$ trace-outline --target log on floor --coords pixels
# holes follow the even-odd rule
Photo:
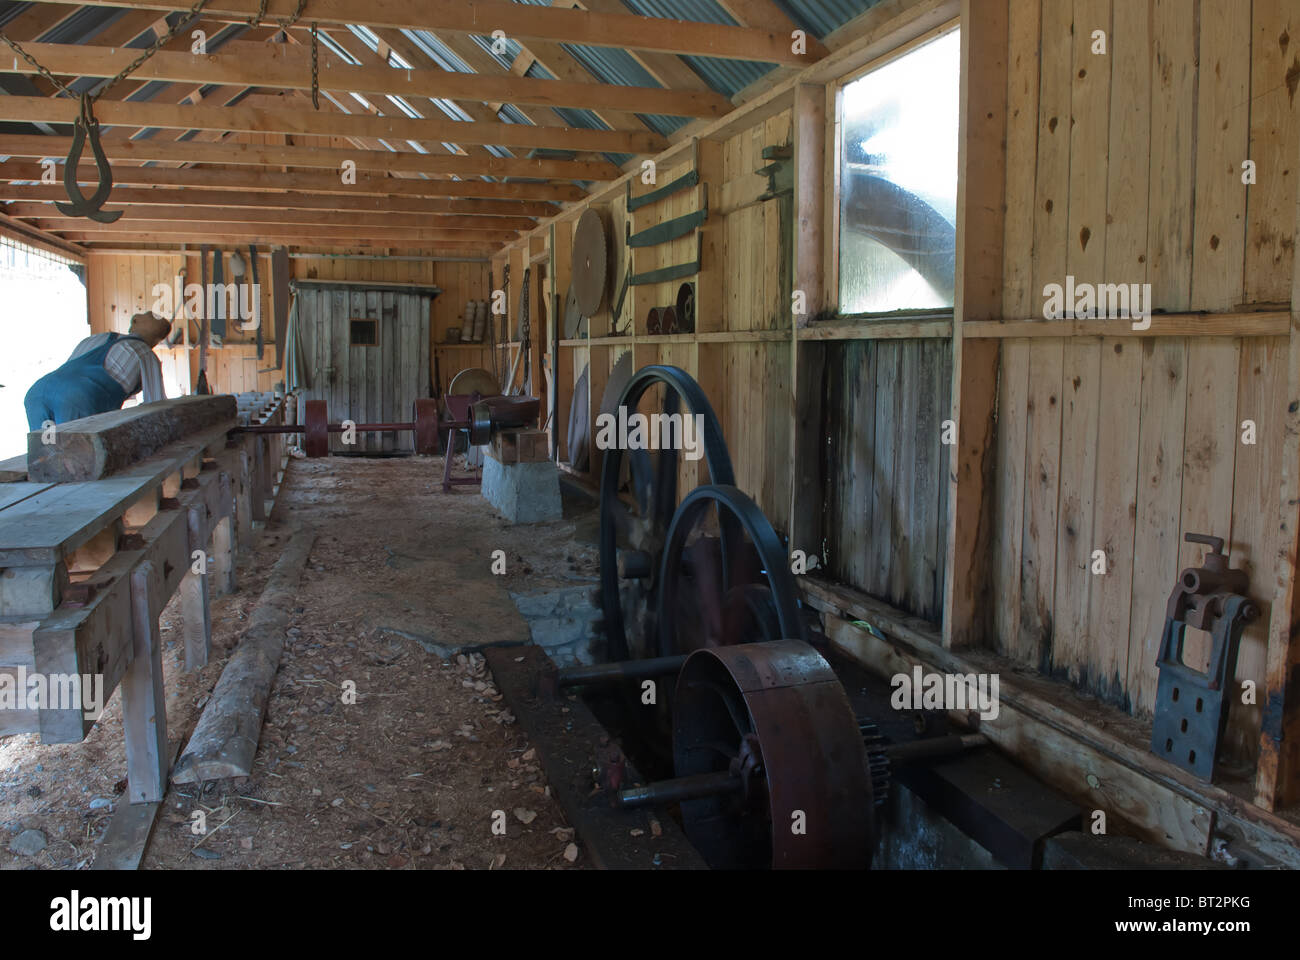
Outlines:
[[[236,420],[236,401],[232,395],[181,397],[83,418],[58,425],[51,438],[36,430],[28,434],[27,472],[30,480],[50,482],[85,481],[101,479],[146,458],[170,444],[227,422],[233,427]]]
[[[315,540],[314,531],[299,529],[275,565],[241,642],[224,670],[186,748],[172,775],[173,783],[201,782],[251,774],[270,689],[282,652],[285,634],[296,601],[298,582]]]

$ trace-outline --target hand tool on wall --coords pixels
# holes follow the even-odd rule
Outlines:
[[[203,293],[200,299],[200,309],[201,315],[198,374],[195,390],[196,394],[208,394],[212,392],[208,382],[206,374],[209,340],[209,322],[207,305],[208,277],[207,269],[208,245],[202,245],[200,251],[201,284]]]
[[[249,244],[249,267],[252,285],[251,297],[253,318],[251,318],[256,324],[256,355],[259,360],[263,359],[265,341],[261,313],[261,307],[260,286],[258,278],[257,258],[258,256],[255,245]]]

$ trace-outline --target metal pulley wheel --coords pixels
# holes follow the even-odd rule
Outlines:
[[[448,395],[457,396],[469,396],[476,393],[483,397],[496,396],[500,394],[500,389],[496,378],[491,372],[481,368],[468,368],[456,374],[451,381],[446,391]]]
[[[676,332],[691,333],[695,332],[695,292],[694,283],[686,282],[679,287],[676,298]]]
[[[327,405],[325,401],[313,399],[305,401],[305,410],[304,451],[307,457],[312,458],[323,457],[329,455],[328,420]]]
[[[782,542],[756,502],[735,486],[711,484],[694,489],[676,510],[664,540],[657,595],[658,656],[687,654],[695,650],[768,640],[808,638],[797,591]]]
[[[437,455],[439,448],[439,425],[438,402],[432,398],[417,398],[413,405],[413,441],[415,453],[421,455]]]
[[[713,780],[714,793],[680,801],[685,832],[710,866],[716,869],[862,869],[870,866],[874,842],[874,805],[867,749],[843,687],[825,660],[808,643],[782,640],[698,650],[687,658],[676,683],[673,742],[675,776]]]
[[[590,317],[598,311],[603,300],[607,284],[608,266],[606,232],[601,215],[589,206],[580,217],[575,228],[571,262],[573,279],[572,284],[578,308],[582,315]]]
[[[657,655],[658,582],[664,546],[677,504],[679,450],[623,450],[617,447],[603,452],[600,486],[600,593],[608,660],[638,659]],[[653,388],[663,387],[663,414],[702,418],[702,434],[698,439],[712,484],[734,484],[734,473],[718,419],[699,384],[681,368],[655,365],[642,368],[629,379],[612,411],[625,406],[629,416],[636,412],[644,395]],[[622,498],[624,464],[628,464],[627,499]]]

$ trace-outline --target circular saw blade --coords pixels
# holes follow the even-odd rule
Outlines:
[[[587,319],[578,307],[575,289],[571,283],[566,295],[564,307],[564,339],[578,339],[586,336],[587,324]]]
[[[500,391],[497,381],[491,372],[481,368],[468,368],[456,374],[451,381],[447,389],[448,395],[457,396],[468,396],[476,392],[485,397],[499,395]]]
[[[607,278],[607,259],[606,232],[601,216],[590,206],[580,217],[575,230],[572,257],[573,286],[579,311],[583,316],[590,317],[598,311],[604,298]]]

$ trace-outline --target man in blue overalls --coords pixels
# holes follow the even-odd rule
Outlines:
[[[41,430],[47,420],[57,424],[121,408],[125,399],[143,390],[142,402],[149,403],[165,399],[160,362],[152,349],[170,333],[170,322],[152,313],[141,313],[133,317],[127,334],[103,333],[84,339],[62,366],[36,381],[24,397],[30,430]]]

